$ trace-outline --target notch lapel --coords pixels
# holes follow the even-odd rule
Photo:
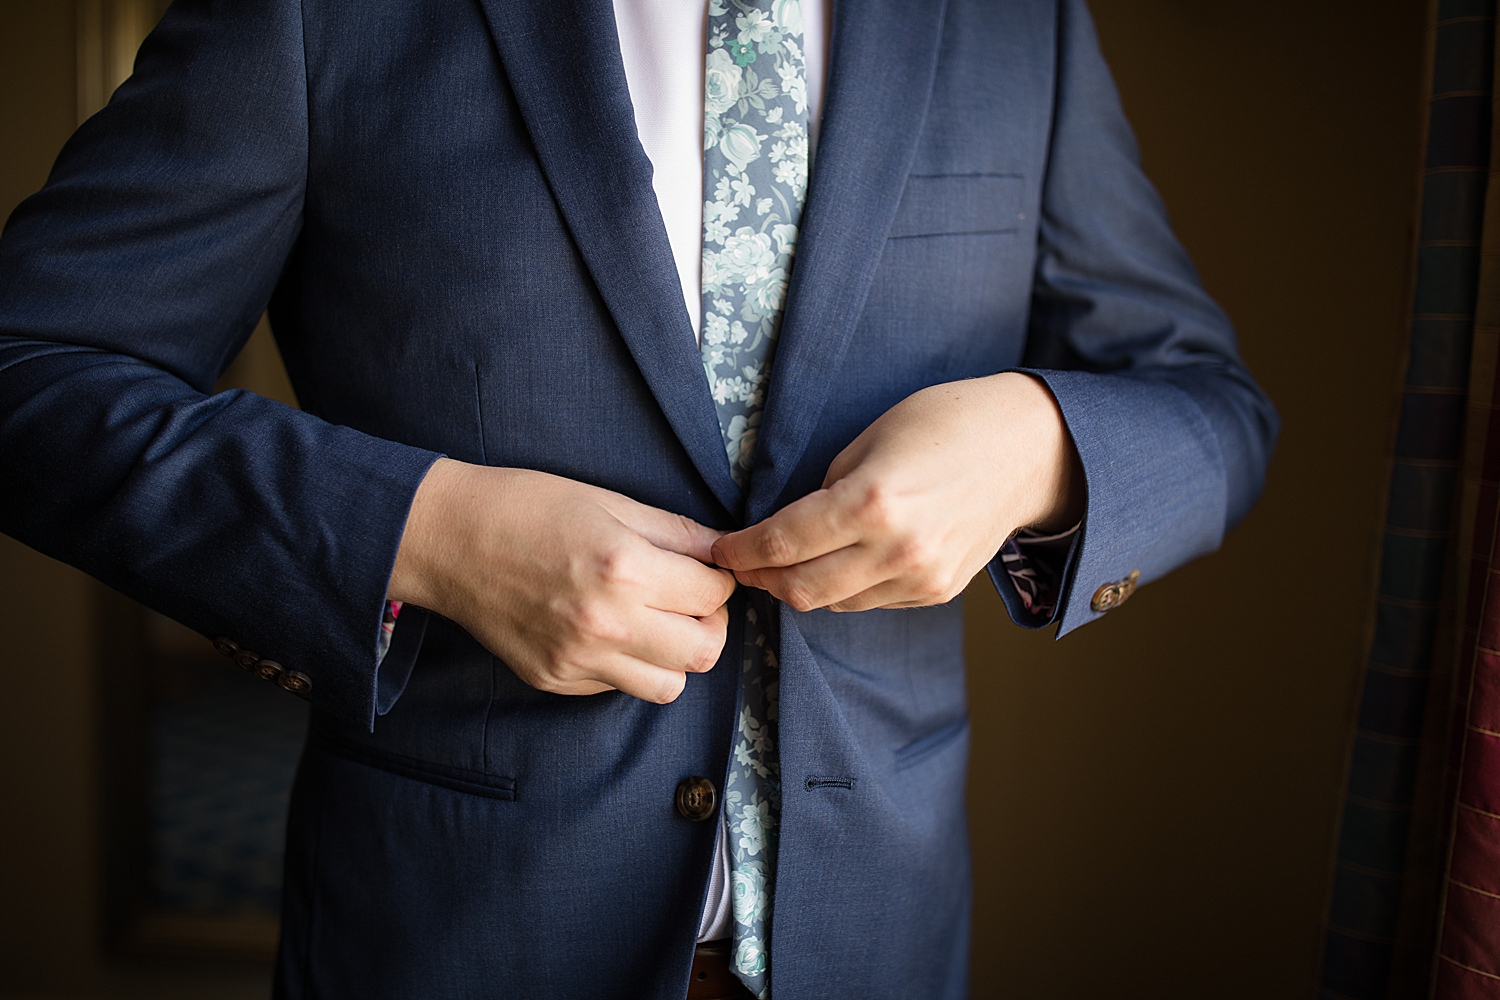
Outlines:
[[[834,21],[827,98],[789,289],[787,307],[777,347],[748,495],[747,524],[768,516],[801,457],[820,416],[837,369],[860,317],[912,162],[932,89],[945,6],[944,0],[845,0],[833,4]]]
[[[501,60],[550,187],[588,269],[647,384],[701,476],[728,511],[736,515],[742,508],[742,493],[731,478],[717,416],[681,292],[680,281],[652,185],[653,168],[639,141],[610,0],[480,0]]]

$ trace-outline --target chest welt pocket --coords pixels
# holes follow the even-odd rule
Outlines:
[[[1025,182],[1023,176],[995,174],[967,174],[963,175],[909,175],[889,236],[895,238],[947,235],[1013,233],[1019,230],[1024,219],[1022,210]]]

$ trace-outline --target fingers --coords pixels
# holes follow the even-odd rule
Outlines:
[[[658,704],[666,704],[676,700],[686,686],[686,673],[666,668],[622,654],[616,654],[599,663],[593,671],[593,681],[602,682],[606,689],[613,688],[642,700]],[[594,691],[558,691],[557,693],[598,693]],[[579,682],[586,685],[592,682]]]
[[[952,596],[915,596],[910,593],[910,587],[900,580],[887,580],[859,593],[825,605],[829,610],[837,612],[857,612],[878,608],[891,609],[924,607],[947,602]]]
[[[743,584],[763,589],[801,612],[824,607],[837,611],[856,611],[874,608],[915,607],[945,603],[959,594],[973,574],[964,571],[960,562],[946,556],[940,542],[905,539],[867,540],[793,566],[737,571],[736,576]]]
[[[685,687],[687,673],[705,673],[715,665],[725,645],[728,621],[727,607],[722,607],[701,619],[645,609],[633,622],[585,621],[578,623],[586,641],[597,651],[571,667],[537,672],[536,685],[556,694],[587,695],[615,689],[647,701],[662,704],[675,700]]]
[[[695,559],[702,563],[713,563],[711,552],[713,544],[723,534],[689,518],[630,500],[622,496],[614,495],[605,503],[611,513],[629,528],[659,548]]]
[[[624,623],[624,633],[614,648],[628,657],[678,672],[704,673],[712,669],[724,647],[727,633],[728,617],[727,607],[721,607],[701,618],[643,608],[633,621]]]
[[[626,517],[655,536],[634,532],[618,537],[593,559],[576,564],[584,573],[576,578],[582,600],[568,602],[571,638],[564,642],[560,657],[536,672],[548,691],[583,695],[613,688],[659,705],[675,700],[684,689],[686,674],[706,672],[716,664],[725,644],[728,624],[727,602],[738,584],[732,574],[656,544],[686,542],[707,554],[708,538],[718,536],[694,522],[628,502],[610,511],[624,523]]]
[[[582,696],[616,689],[655,703],[671,702],[684,688],[687,673],[710,670],[723,651],[729,618],[725,604],[737,585],[731,572],[706,564],[719,533],[690,519],[646,506],[617,493],[543,473],[524,470],[484,469],[443,462],[431,476],[437,490],[450,470],[465,471],[459,488],[447,490],[458,513],[439,525],[451,564],[440,581],[452,594],[438,593],[454,617],[529,684],[544,691]]]
[[[853,544],[860,539],[863,529],[855,516],[849,490],[831,488],[814,492],[789,505],[759,524],[721,537],[712,545],[713,562],[736,571],[790,566],[810,560]]]
[[[736,586],[736,580],[730,572],[710,566],[684,555],[647,545],[631,554],[636,565],[622,582],[635,591],[634,596],[647,608],[699,618],[711,614],[728,600]]]
[[[831,610],[838,612],[857,612],[876,608],[891,609],[926,607],[947,603],[958,597],[977,574],[963,572],[957,567],[950,566],[946,568],[933,567],[925,571],[904,574],[900,573],[861,592],[826,605]]]
[[[878,564],[871,551],[863,546],[853,545],[790,567],[776,567],[739,571],[736,575],[744,584],[765,590],[799,611],[806,611],[831,605],[855,596],[885,582],[891,574]]]
[[[927,607],[945,603],[956,598],[964,588],[955,584],[944,586],[938,583],[916,583],[898,576],[881,579],[868,575],[864,579],[877,579],[872,585],[859,590],[861,579],[853,575],[840,579],[820,590],[818,584],[798,579],[796,573],[801,567],[791,570],[765,570],[752,572],[770,576],[759,584],[745,578],[746,585],[761,587],[800,611],[824,608],[837,612],[858,612],[877,608],[888,609]]]

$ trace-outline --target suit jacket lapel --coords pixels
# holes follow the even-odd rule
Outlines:
[[[727,510],[739,512],[743,495],[730,476],[716,412],[682,297],[680,282],[652,185],[652,167],[638,139],[611,3],[607,0],[481,0],[496,45],[551,189],[603,299],[655,397],[700,474]]]
[[[748,493],[747,523],[753,523],[769,515],[797,464],[818,421],[835,372],[859,319],[902,193],[930,97],[944,12],[944,0],[846,0],[835,4],[828,92],[791,281]]]

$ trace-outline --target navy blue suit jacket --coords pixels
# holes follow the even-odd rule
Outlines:
[[[617,694],[562,698],[531,689],[455,624],[413,610],[378,670],[375,653],[382,601],[412,495],[436,456],[567,475],[724,529],[754,522],[819,486],[831,458],[887,408],[923,386],[1024,367],[1054,391],[1083,461],[1089,502],[1058,615],[1063,633],[1091,620],[1094,588],[1138,570],[1146,582],[1213,548],[1257,496],[1275,429],[1273,410],[1239,362],[1229,323],[1202,290],[1144,175],[1082,0],[843,0],[835,9],[826,110],[755,468],[743,496],[732,481],[629,99],[609,0],[179,0],[141,51],[135,76],[68,143],[47,186],[15,211],[0,246],[0,530],[84,570],[209,636],[223,635],[310,676],[314,723],[293,799],[278,993],[286,998],[682,997],[717,826],[677,815],[672,791],[686,775],[724,775],[737,701],[736,636],[720,664],[665,707]],[[959,603],[925,609],[840,615],[778,608],[784,810],[771,958],[777,999],[958,997],[966,993],[968,869],[963,796],[967,735]],[[267,305],[302,411],[243,392],[210,392]],[[1001,574],[997,582],[1017,619],[1026,614]]]

